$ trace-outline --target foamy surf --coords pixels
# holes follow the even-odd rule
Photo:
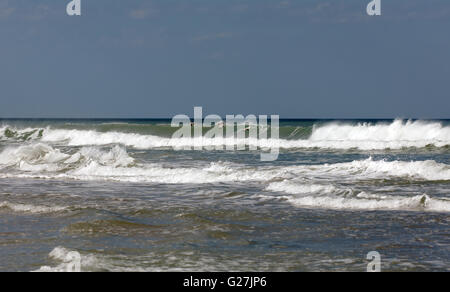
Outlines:
[[[450,169],[448,165],[429,160],[425,161],[389,161],[368,159],[342,163],[313,165],[273,166],[249,167],[243,164],[224,162],[212,162],[208,165],[200,165],[196,167],[169,167],[154,163],[139,163],[127,153],[126,149],[116,146],[109,148],[84,147],[71,154],[64,153],[48,145],[39,143],[15,148],[7,148],[0,155],[0,169],[5,169],[9,171],[0,173],[0,177],[9,178],[30,178],[68,180],[125,182],[132,183],[178,184],[257,183],[264,185],[266,191],[289,194],[290,196],[280,196],[296,206],[349,210],[415,210],[441,212],[450,212],[449,202],[444,199],[432,198],[426,195],[422,196],[402,197],[386,194],[382,196],[375,193],[370,194],[342,186],[342,182],[353,183],[370,180],[402,179],[419,182],[450,181]],[[42,213],[51,213],[63,210],[56,207],[51,207],[15,204],[3,202],[0,206],[18,212],[35,214]]]
[[[450,180],[450,165],[439,163],[433,160],[419,161],[400,161],[374,160],[372,157],[364,160],[356,160],[351,162],[321,165],[311,167],[311,169],[319,175],[341,176],[343,178],[351,176],[363,179],[371,178],[374,179],[386,179],[392,177],[400,177],[413,180],[430,180],[428,181]],[[303,166],[297,166],[292,169],[302,170]]]
[[[320,177],[332,180],[340,180],[402,178],[410,180],[439,181],[450,181],[450,167],[446,164],[439,163],[431,160],[423,161],[392,161],[367,159],[343,163],[314,165],[274,166],[249,167],[244,165],[221,162],[212,162],[208,165],[200,165],[196,167],[169,167],[156,163],[140,163],[130,156],[124,148],[117,146],[106,149],[91,147],[84,147],[72,154],[62,152],[48,145],[39,143],[15,148],[8,148],[0,153],[0,171],[0,177],[9,178],[32,178],[55,179],[98,180],[133,182],[166,183],[170,184],[191,183],[197,184],[227,182],[268,181],[276,179],[282,179]]]
[[[450,201],[431,198],[426,195],[420,195],[408,198],[394,197],[379,199],[345,198],[346,197],[332,197],[328,196],[320,197],[313,196],[297,197],[285,197],[287,201],[296,206],[301,207],[319,208],[341,210],[394,210],[417,211],[440,212],[450,212]]]

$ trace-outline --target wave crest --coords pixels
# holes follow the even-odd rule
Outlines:
[[[339,122],[334,122],[313,126],[309,137],[302,136],[298,139],[291,139],[293,132],[279,139],[238,139],[219,137],[199,140],[198,138],[180,138],[172,139],[168,137],[152,135],[146,135],[141,133],[119,132],[115,129],[108,132],[101,132],[94,130],[72,129],[30,128],[18,130],[7,126],[0,129],[0,139],[38,140],[47,143],[64,143],[69,146],[86,146],[119,145],[140,149],[173,148],[181,149],[201,145],[209,147],[232,145],[244,145],[264,148],[279,147],[285,149],[305,149],[316,148],[345,150],[349,149],[374,150],[412,148],[423,148],[428,146],[441,147],[450,146],[450,126],[444,125],[440,122],[403,120],[397,119],[390,123],[360,123],[356,124]],[[282,125],[280,132],[285,132]]]

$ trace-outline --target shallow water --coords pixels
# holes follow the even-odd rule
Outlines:
[[[169,139],[174,131],[168,120],[137,121],[25,120],[5,120],[0,122],[0,271],[57,271],[66,269],[66,257],[73,250],[82,255],[81,268],[86,271],[366,271],[366,253],[377,250],[381,255],[383,271],[450,271],[449,213],[450,209],[450,126],[448,121],[281,121],[280,138],[281,154],[276,162],[260,162],[260,151],[173,150],[172,146],[193,146],[194,141]],[[253,141],[264,146],[274,141]]]

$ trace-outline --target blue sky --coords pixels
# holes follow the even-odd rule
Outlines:
[[[82,17],[68,17],[65,12],[68,0],[0,0],[0,117],[160,118],[182,113],[191,115],[194,106],[203,106],[205,114],[278,114],[283,118],[450,118],[450,2],[446,0],[382,0],[382,17],[369,17],[365,11],[368,0],[162,0],[158,1],[132,0],[82,0]]]

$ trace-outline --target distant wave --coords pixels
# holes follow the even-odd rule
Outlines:
[[[280,148],[287,149],[306,148],[339,149],[344,150],[349,149],[374,150],[412,148],[423,148],[428,146],[441,147],[450,146],[450,126],[444,126],[441,122],[423,121],[410,121],[396,120],[391,123],[366,123],[350,124],[335,122],[312,127],[310,137],[298,139],[288,139],[289,133],[286,138],[276,139],[239,139],[222,138],[206,139],[182,138],[174,139],[153,135],[147,135],[136,133],[128,133],[115,131],[107,132],[100,132],[92,130],[37,128],[16,129],[6,126],[0,129],[0,139],[12,139],[28,141],[37,140],[48,143],[64,143],[69,146],[85,146],[118,144],[139,149],[146,149],[176,147],[180,148],[196,146],[200,144],[206,146],[245,145],[266,148],[279,146]]]
[[[438,122],[416,121],[408,121],[396,120],[389,124],[382,124],[360,123],[356,125],[348,125],[340,123],[331,123],[314,129],[312,134],[308,141],[311,147],[348,149],[351,148],[357,148],[365,150],[374,149],[398,149],[406,147],[424,147],[430,145],[438,147],[442,147],[450,145],[450,127]]]

